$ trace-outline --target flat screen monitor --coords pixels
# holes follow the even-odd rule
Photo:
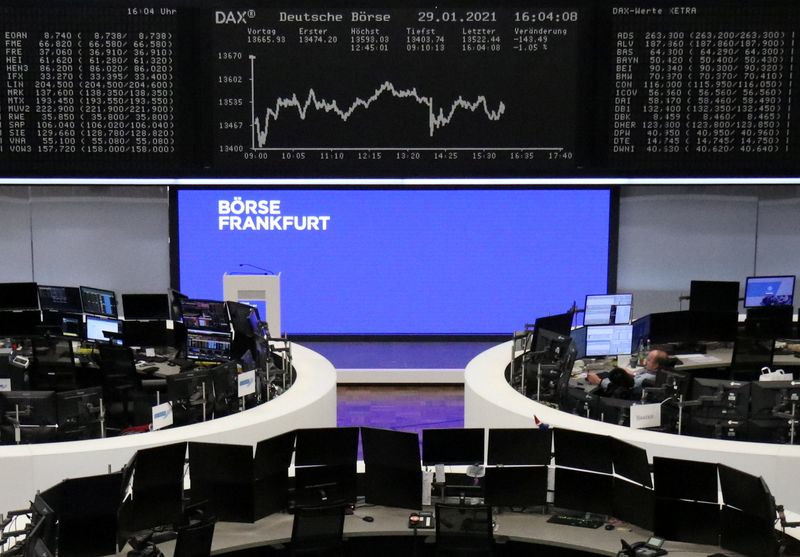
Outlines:
[[[610,437],[590,433],[557,428],[554,433],[555,462],[557,466],[604,473],[612,474],[612,458]]]
[[[238,394],[238,383],[237,378],[238,370],[236,362],[230,362],[213,367],[208,371],[211,375],[214,389],[214,413],[215,417],[219,417],[231,414],[237,411],[239,405]]]
[[[58,311],[70,313],[83,313],[80,289],[75,287],[38,285],[38,292],[42,310]]]
[[[78,337],[82,334],[83,316],[79,313],[67,313],[59,311],[42,311],[42,325],[49,332],[62,336]]]
[[[761,339],[757,338],[740,336],[736,338],[732,354],[731,367],[732,372],[740,374],[737,378],[748,379],[757,379],[760,374],[760,369],[765,366],[771,366],[773,360],[775,341],[773,338],[767,338]],[[747,374],[747,377],[741,374]]]
[[[690,290],[689,309],[693,311],[711,311],[736,312],[738,309],[740,284],[738,281],[715,281],[693,280],[690,285]]]
[[[642,448],[612,437],[611,442],[612,458],[615,474],[621,477],[646,487],[652,487],[652,479],[646,450]]]
[[[554,503],[555,507],[585,512],[610,515],[613,509],[613,477],[609,475],[558,468],[555,471],[555,484]]]
[[[585,355],[589,357],[612,356],[631,353],[632,338],[633,330],[632,325],[626,324],[621,325],[595,325],[586,327],[586,334]]]
[[[357,458],[359,428],[345,427],[343,428],[314,428],[300,429],[296,432],[295,466],[315,465],[355,465]]]
[[[123,342],[125,346],[140,347],[164,347],[173,346],[175,342],[175,336],[172,329],[168,329],[166,321],[123,321],[121,324],[122,328]]]
[[[753,307],[783,305],[792,306],[796,276],[765,276],[747,277],[745,287],[745,298],[744,307],[748,308]]]
[[[771,521],[775,519],[775,510],[774,501],[768,487],[762,477],[752,475],[719,463],[718,468],[723,504],[737,509],[751,516]]]
[[[57,419],[56,395],[54,391],[0,391],[0,412],[16,417],[18,409],[20,425],[57,425]]]
[[[713,463],[658,457],[653,457],[653,476],[656,496],[660,498],[681,499],[714,503],[718,503],[717,476],[717,465]]]
[[[363,457],[365,464],[368,468],[372,465],[415,471],[420,471],[420,455],[419,438],[417,433],[374,428],[362,427],[361,430]]]
[[[55,395],[57,400],[58,436],[60,440],[78,440],[98,436],[99,423],[102,394],[102,386],[59,392]]]
[[[704,378],[694,378],[691,387],[691,398],[701,402],[701,406],[693,408],[696,414],[701,415],[705,410],[706,415],[726,416],[730,419],[747,419],[750,402],[751,383],[747,381],[738,381]]]
[[[488,443],[487,464],[494,465],[548,465],[551,459],[552,447],[552,431],[548,429],[526,428],[501,428],[497,429],[490,429],[488,435]]]
[[[792,320],[794,311],[792,306],[768,306],[748,308],[745,324],[745,332],[748,336],[760,338],[765,338],[784,339],[793,337],[794,325]]]
[[[32,282],[30,283],[0,283],[0,311],[17,310],[40,310],[37,284]]]
[[[109,342],[112,340],[105,333],[111,333],[117,336],[120,332],[120,321],[113,319],[106,319],[97,317],[90,315],[86,315],[86,340],[94,342]]]
[[[80,291],[83,310],[85,313],[115,318],[118,317],[116,296],[113,291],[84,286],[80,286]]]
[[[493,506],[522,507],[544,506],[547,501],[547,480],[548,468],[544,466],[515,466],[513,467],[491,467],[486,469],[484,480],[485,498],[486,504]]]
[[[582,359],[586,357],[586,345],[587,327],[584,326],[578,327],[572,330],[570,336],[573,341],[576,353],[575,355],[576,359]]]
[[[223,362],[229,360],[231,355],[231,334],[227,332],[203,331],[196,330],[192,331],[188,331],[186,337],[186,357],[193,360],[215,362]]]
[[[228,313],[225,302],[212,300],[188,299],[184,299],[181,304],[184,324],[188,330],[214,331],[223,332],[230,332]]]
[[[422,429],[422,442],[423,464],[429,466],[438,464],[453,465],[460,465],[483,464],[484,460],[484,428],[466,428],[462,429],[450,428],[442,429]]]
[[[213,405],[213,383],[212,378],[207,369],[196,369],[175,374],[167,377],[167,391],[169,399],[172,403],[175,425],[182,425],[194,423],[210,418]]]
[[[771,419],[773,416],[773,410],[784,411],[790,411],[792,399],[800,400],[800,381],[755,381],[751,383],[750,410],[750,417],[756,419]]]
[[[167,293],[162,294],[122,294],[123,315],[126,320],[169,320],[171,316],[170,305],[170,299]]]
[[[571,310],[561,314],[551,315],[544,317],[540,317],[535,320],[535,331],[541,330],[545,330],[560,334],[565,336],[569,336],[571,329],[574,316],[574,312]]]
[[[586,298],[583,323],[586,325],[610,325],[629,324],[631,320],[632,302],[633,294],[606,294],[604,295],[587,295]]]
[[[26,311],[0,311],[0,336],[7,337],[22,337],[33,336],[41,333],[42,317],[41,311],[36,310],[30,310]]]

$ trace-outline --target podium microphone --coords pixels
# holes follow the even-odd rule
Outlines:
[[[249,267],[261,271],[266,275],[270,275],[275,274],[271,271],[248,263],[241,263],[240,262],[239,267]]]

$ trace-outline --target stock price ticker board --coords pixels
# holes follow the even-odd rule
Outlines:
[[[544,7],[537,11],[495,7],[479,9],[452,8],[362,9],[236,9],[244,16],[242,24],[217,26],[214,35],[217,102],[215,116],[218,150],[213,164],[217,168],[308,167],[310,160],[321,170],[356,164],[360,167],[421,173],[432,168],[436,174],[460,172],[504,172],[517,167],[535,171],[574,168],[580,31],[583,14],[575,7]]]
[[[606,0],[550,0],[546,2],[401,4],[350,3],[177,0],[166,2],[15,2],[0,2],[0,163],[2,176],[201,177],[386,177],[553,177],[714,175],[731,176],[796,176],[800,171],[798,11],[792,2],[614,2]]]

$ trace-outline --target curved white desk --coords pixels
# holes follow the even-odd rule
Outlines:
[[[27,507],[37,490],[44,490],[65,479],[102,474],[118,470],[125,465],[137,450],[155,446],[185,441],[194,441],[254,445],[261,440],[300,428],[336,427],[336,374],[333,365],[321,355],[294,343],[292,350],[296,379],[292,387],[279,397],[259,406],[237,414],[192,425],[139,434],[110,438],[68,442],[10,446],[0,446],[0,513]]]
[[[531,400],[514,390],[506,381],[504,371],[510,361],[511,341],[484,351],[466,365],[464,382],[465,428],[497,428],[534,427],[534,415],[547,424],[557,427],[613,436],[646,449],[651,458],[655,456],[725,464],[750,474],[763,476],[778,504],[783,504],[788,509],[800,509],[800,490],[796,477],[800,464],[800,446],[709,439],[635,429],[601,422],[557,410]]]

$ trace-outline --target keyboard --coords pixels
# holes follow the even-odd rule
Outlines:
[[[604,525],[604,521],[597,518],[590,518],[579,516],[557,514],[550,517],[547,522],[550,523],[574,526],[596,529]]]

